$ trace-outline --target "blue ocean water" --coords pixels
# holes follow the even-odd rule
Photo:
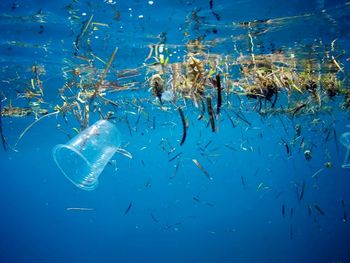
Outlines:
[[[350,262],[350,224],[350,171],[342,168],[346,151],[340,140],[341,135],[349,131],[349,111],[343,107],[344,95],[349,88],[350,3],[345,0],[286,0],[189,1],[141,0],[125,1],[115,0],[11,1],[5,0],[0,3],[0,67],[1,125],[0,173],[2,186],[0,193],[0,262],[264,262]],[[289,98],[286,91],[281,91],[274,108],[269,100],[262,102],[262,109],[281,109],[281,114],[264,114],[258,110],[257,98],[248,98],[230,88],[239,86],[250,76],[240,74],[247,55],[259,68],[258,59],[262,53],[301,58],[295,68],[313,61],[312,74],[323,75],[321,68],[329,58],[333,63],[330,72],[338,77],[344,90],[330,99],[320,91],[323,108],[313,104],[315,98],[300,98],[300,103],[287,107]],[[83,130],[84,126],[80,120],[87,114],[86,107],[90,107],[88,125],[112,113],[110,120],[122,134],[120,147],[132,155],[116,153],[99,177],[99,185],[94,191],[83,191],[66,179],[53,160],[52,149],[56,144],[63,144]],[[221,112],[217,113],[218,106],[217,93],[210,93],[214,113],[214,133],[205,98],[204,116],[199,121],[201,101],[180,96],[176,102],[161,101],[152,92],[151,75],[178,63],[185,63],[191,48],[187,44],[195,40],[203,44],[196,46],[216,66],[214,75],[221,77],[223,90]],[[89,102],[97,86],[99,94]],[[179,106],[184,114],[184,126],[179,111]],[[166,79],[166,85],[170,86],[174,78]],[[186,141],[181,145],[185,125]],[[217,85],[212,77],[208,77],[213,86]],[[312,155],[309,161],[306,157],[308,150]],[[75,106],[63,110],[70,103]],[[113,60],[112,53],[118,48]]]

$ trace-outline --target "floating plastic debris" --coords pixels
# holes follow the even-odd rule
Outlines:
[[[350,132],[346,132],[341,135],[340,139],[339,139],[341,143],[345,146],[346,150],[346,152],[344,160],[342,167],[342,168],[346,169],[350,169]]]
[[[120,144],[120,134],[117,128],[111,123],[106,120],[101,120],[84,130],[66,144],[60,144],[54,147],[53,154],[54,159],[59,168],[62,172],[73,184],[82,189],[87,190],[94,190],[98,184],[98,178],[106,165],[117,151]]]

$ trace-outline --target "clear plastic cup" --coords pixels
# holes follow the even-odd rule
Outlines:
[[[78,187],[85,190],[94,190],[98,184],[98,178],[106,165],[115,153],[120,145],[120,134],[117,128],[111,123],[106,120],[100,120],[80,133],[65,144],[56,145],[53,149],[53,157],[57,165],[64,175],[74,184]]]
[[[343,165],[342,164],[342,168],[349,169],[350,169],[350,132],[347,132],[342,134],[339,140],[346,148],[347,149],[346,152]]]

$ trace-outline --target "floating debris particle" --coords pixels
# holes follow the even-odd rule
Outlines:
[[[168,178],[173,179],[177,174],[180,164],[180,158],[175,166],[175,168],[171,177]]]
[[[300,202],[302,200],[304,196],[305,186],[306,185],[305,180],[304,180],[302,184],[301,192],[299,198]]]
[[[217,113],[216,111],[217,117],[220,113],[220,111],[222,103],[222,90],[220,76],[218,73],[216,76],[216,80],[215,82],[217,90]]]
[[[213,179],[209,174],[198,161],[199,160],[193,159],[192,160],[196,165],[206,176],[209,180],[212,180]]]
[[[325,162],[324,165],[326,168],[332,168],[333,166],[332,162]]]
[[[209,116],[209,119],[212,130],[212,132],[215,132],[215,126],[214,115],[211,103],[211,97],[208,96],[206,99],[207,100],[207,104]]]
[[[248,126],[252,126],[251,122],[247,120],[245,116],[241,113],[239,112],[234,112],[233,110],[233,112],[237,118],[238,118],[248,125]]]
[[[289,147],[288,143],[284,140],[282,138],[283,145],[284,145],[286,150],[287,156],[291,156],[290,148]]]
[[[132,202],[130,202],[124,213],[124,215],[127,215],[129,212],[132,206]]]
[[[6,152],[7,148],[7,143],[5,137],[3,133],[2,120],[2,103],[4,99],[3,100],[3,96],[0,95],[0,134],[2,142],[3,148]]]
[[[260,184],[259,182],[259,185],[257,187],[257,191],[260,191],[262,188],[263,190],[264,184],[262,181]]]
[[[325,215],[325,213],[316,203],[314,206],[317,211],[322,215]]]
[[[185,118],[183,111],[181,107],[178,107],[178,110],[181,118],[183,129],[183,133],[182,138],[180,144],[181,147],[184,143],[186,139],[187,131],[187,126]]]
[[[14,146],[15,149],[16,147],[25,134],[37,123],[43,119],[50,116],[54,115],[58,115],[59,111],[55,111],[55,112],[50,113],[42,116],[33,122],[28,126],[24,130],[20,135],[17,140]]]
[[[325,169],[322,168],[318,170],[310,177],[315,178]]]
[[[83,24],[81,32],[78,35],[75,41],[74,40],[74,45],[76,52],[79,50],[80,43],[85,34],[90,26],[93,18],[95,16],[91,15],[88,21]],[[77,56],[77,53],[76,54]]]
[[[93,208],[78,207],[70,207],[65,209],[68,211],[92,211],[95,209]]]
[[[307,161],[310,161],[312,158],[312,154],[310,150],[305,150],[304,152],[304,156]]]
[[[201,203],[201,200],[197,197],[193,197],[193,200],[197,202]]]
[[[174,156],[168,160],[170,161],[168,162],[171,162],[179,157],[182,153],[183,152],[180,152]]]
[[[243,177],[241,175],[241,182],[244,187],[245,185],[245,181]]]
[[[116,153],[119,153],[130,159],[131,159],[133,158],[131,153],[124,149],[120,148],[116,148]]]
[[[113,62],[118,50],[118,47],[116,47],[113,52],[102,74],[99,80],[94,86],[94,92],[90,99],[90,103],[88,104],[91,104],[94,99],[99,93],[100,88],[108,72],[110,67]]]

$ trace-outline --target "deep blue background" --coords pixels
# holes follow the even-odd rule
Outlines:
[[[58,170],[52,158],[51,151],[53,146],[67,141],[67,137],[56,129],[56,117],[44,119],[31,129],[18,146],[19,152],[0,151],[0,262],[286,262],[350,262],[350,225],[342,222],[343,212],[341,200],[345,201],[350,216],[350,172],[341,168],[346,149],[338,141],[338,152],[333,134],[326,144],[319,125],[311,126],[311,118],[282,119],[289,129],[286,135],[279,118],[273,117],[263,120],[255,113],[245,115],[254,124],[250,128],[242,122],[234,129],[223,113],[218,132],[213,134],[204,122],[198,122],[189,109],[184,111],[189,118],[188,137],[183,147],[179,146],[182,128],[178,114],[165,113],[150,105],[145,111],[156,117],[156,129],[151,129],[145,117],[141,118],[137,131],[133,130],[131,136],[124,121],[116,123],[123,135],[122,146],[130,143],[126,149],[134,155],[132,160],[116,154],[117,170],[109,164],[100,177],[100,185],[95,191],[87,192],[74,187]],[[108,58],[115,46],[119,47],[114,68],[130,68],[140,66],[148,53],[147,44],[157,42],[156,36],[161,32],[168,32],[168,43],[181,44],[185,40],[181,29],[185,24],[185,17],[197,7],[209,23],[217,24],[218,36],[209,35],[208,38],[229,38],[238,32],[225,29],[224,25],[257,19],[288,17],[309,13],[321,14],[323,9],[338,22],[331,27],[323,17],[278,29],[264,37],[277,46],[292,46],[296,43],[313,42],[316,37],[329,44],[335,37],[345,50],[349,47],[349,18],[342,13],[349,13],[349,5],[342,1],[250,1],[213,1],[215,10],[221,17],[221,22],[216,21],[209,11],[209,1],[154,1],[153,6],[143,1],[116,1],[116,5],[110,5],[102,1],[76,3],[81,13],[94,14],[94,21],[112,24],[108,30],[108,41],[100,41],[107,34],[104,30],[96,41],[101,57]],[[1,82],[1,90],[9,97],[15,97],[15,89],[25,85],[32,63],[45,64],[47,72],[44,78],[46,99],[54,101],[57,97],[57,90],[62,84],[61,68],[65,57],[71,58],[73,54],[72,43],[81,27],[81,22],[71,25],[65,7],[70,1],[56,1],[49,3],[42,1],[1,1],[0,6],[0,48],[1,80],[7,80],[19,74],[21,78],[18,82]],[[301,123],[303,136],[317,145],[313,150],[313,159],[308,163],[297,147],[292,149],[292,154],[289,158],[280,139],[291,140],[295,134],[292,126]],[[11,145],[34,117],[22,118],[3,118],[3,129]],[[326,115],[314,116],[327,123],[336,120],[335,127],[338,137],[349,129],[348,113],[336,110],[340,100],[333,103],[335,109],[332,116]],[[176,177],[172,178],[177,160],[170,162],[166,151],[162,150],[161,138],[167,138],[170,144],[182,153]],[[46,20],[44,33],[39,34],[39,24],[33,17],[40,9]],[[193,164],[192,159],[198,159],[212,177],[212,182]],[[306,181],[305,195],[302,201],[297,200],[296,186],[301,184]],[[217,155],[207,158],[200,155],[199,147],[203,147],[211,140],[208,150]],[[89,207],[94,211],[66,211],[67,207]],[[112,21],[116,9],[121,11],[121,21]],[[13,45],[8,41],[20,41],[34,46]],[[326,213],[322,216],[314,208],[318,204]],[[221,52],[232,52],[232,46],[223,46]],[[330,170],[323,167],[328,160],[334,164]],[[135,123],[137,116],[129,115],[130,124]],[[311,178],[321,168],[325,168],[317,178]],[[128,214],[123,214],[131,201],[132,206]],[[285,219],[280,211],[283,204],[286,210]],[[308,205],[313,206],[312,215],[308,215]],[[13,100],[13,104],[22,104],[22,100]],[[260,182],[268,188],[258,189]],[[293,228],[293,240],[289,237]],[[14,3],[19,6],[11,10]],[[242,186],[241,177],[246,181]],[[137,19],[142,14],[145,19]]]

